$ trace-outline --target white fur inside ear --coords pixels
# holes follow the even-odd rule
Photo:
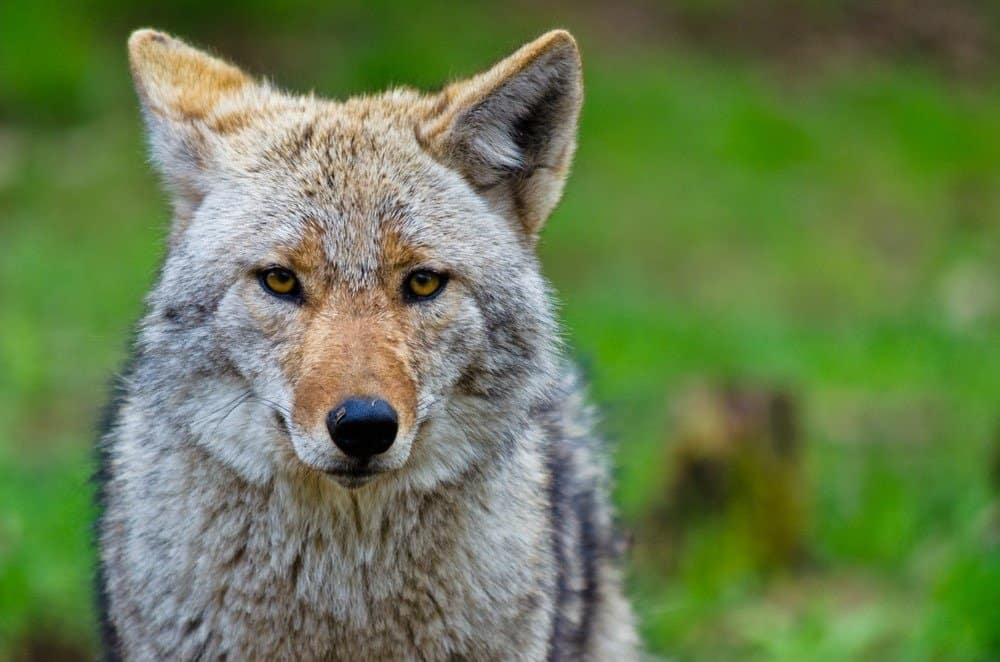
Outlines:
[[[488,184],[518,171],[528,174],[538,165],[545,165],[563,149],[563,143],[574,139],[580,97],[579,62],[575,50],[559,49],[539,56],[502,80],[456,119],[455,136],[467,143],[468,156],[479,162],[468,165],[480,171],[470,173],[479,184]]]
[[[572,37],[566,32],[554,31],[527,45],[486,72],[469,80],[452,85],[441,95],[446,102],[441,111],[418,130],[418,137],[438,158],[457,170],[479,191],[504,188],[506,198],[505,209],[515,209],[519,219],[530,232],[537,231],[558,200],[575,148],[577,123],[582,99],[581,58]]]
[[[482,161],[497,169],[509,171],[519,170],[524,167],[524,156],[512,137],[509,125],[500,122],[480,127],[473,140],[473,149]]]

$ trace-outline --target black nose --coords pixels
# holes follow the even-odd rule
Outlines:
[[[390,404],[383,399],[353,397],[345,400],[328,413],[327,426],[334,443],[348,456],[361,459],[380,454],[389,449],[393,443],[397,432],[398,424],[397,414]]]

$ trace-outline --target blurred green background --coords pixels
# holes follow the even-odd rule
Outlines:
[[[147,164],[123,43],[132,28],[150,25],[181,35],[289,88],[340,97],[402,83],[428,87],[477,71],[552,26],[573,30],[584,52],[587,95],[575,172],[540,244],[546,270],[560,293],[569,338],[589,374],[617,453],[617,501],[633,541],[630,585],[649,651],[675,659],[1000,659],[1000,68],[997,3],[918,0],[875,3],[842,1],[522,2],[433,4],[285,1],[140,3],[0,2],[0,554],[0,659],[74,659],[94,656],[91,451],[98,414],[161,255],[169,208]],[[795,448],[775,452],[771,401],[785,403]]]

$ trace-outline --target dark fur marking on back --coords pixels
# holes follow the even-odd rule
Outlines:
[[[580,523],[579,551],[583,560],[583,575],[584,583],[580,595],[582,610],[580,625],[576,633],[577,643],[581,651],[585,650],[592,630],[593,617],[598,599],[597,587],[598,583],[598,562],[603,550],[597,528],[594,496],[593,491],[578,492],[571,501]]]
[[[303,563],[301,552],[296,555],[291,567],[291,583],[296,586],[297,586]]]
[[[197,617],[189,619],[185,624],[183,634],[186,637],[193,633],[201,624],[203,621],[203,617],[201,613]]]
[[[600,482],[581,478],[577,452],[596,452],[599,439],[589,436],[573,436],[564,429],[562,400],[579,387],[574,376],[556,388],[547,399],[537,403],[531,410],[531,417],[541,421],[547,437],[554,441],[548,450],[547,460],[553,552],[557,566],[556,589],[556,614],[553,624],[549,655],[550,660],[579,660],[588,649],[593,632],[595,615],[600,605],[600,563],[615,561],[614,534],[601,523],[600,502],[603,488]],[[574,589],[572,578],[579,579],[580,587]],[[570,559],[578,559],[580,566],[571,565]]]
[[[562,473],[558,464],[554,450],[548,457],[550,520],[552,531],[552,544],[556,567],[556,607],[551,636],[548,659],[552,662],[567,658],[568,654],[561,646],[563,642],[568,640],[566,632],[570,625],[567,621],[565,611],[562,607],[569,599],[569,591],[566,566],[567,562],[566,553],[562,543],[565,537],[565,514],[563,505],[566,501]]]

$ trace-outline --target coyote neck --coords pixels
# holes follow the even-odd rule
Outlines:
[[[551,610],[536,608],[552,590],[555,573],[549,552],[551,543],[543,497],[545,485],[540,461],[525,452],[432,492],[390,490],[375,484],[350,492],[319,474],[279,473],[264,485],[250,484],[195,446],[171,453],[172,460],[141,477],[145,497],[125,512],[108,512],[109,522],[116,520],[133,532],[133,550],[119,561],[126,566],[137,562],[132,582],[141,576],[147,590],[130,593],[137,610],[165,609],[181,627],[201,628],[227,638],[208,647],[259,651],[264,658],[281,658],[291,650],[275,620],[310,631],[309,641],[317,658],[336,650],[343,659],[398,656],[401,650],[461,650],[482,631],[503,623],[519,641],[525,631],[538,631],[528,641],[546,642]],[[179,633],[168,638],[179,642],[205,640]],[[142,513],[141,504],[157,503],[156,513]],[[491,657],[501,651],[481,651],[477,657]],[[296,637],[295,650],[301,656],[303,641]]]

